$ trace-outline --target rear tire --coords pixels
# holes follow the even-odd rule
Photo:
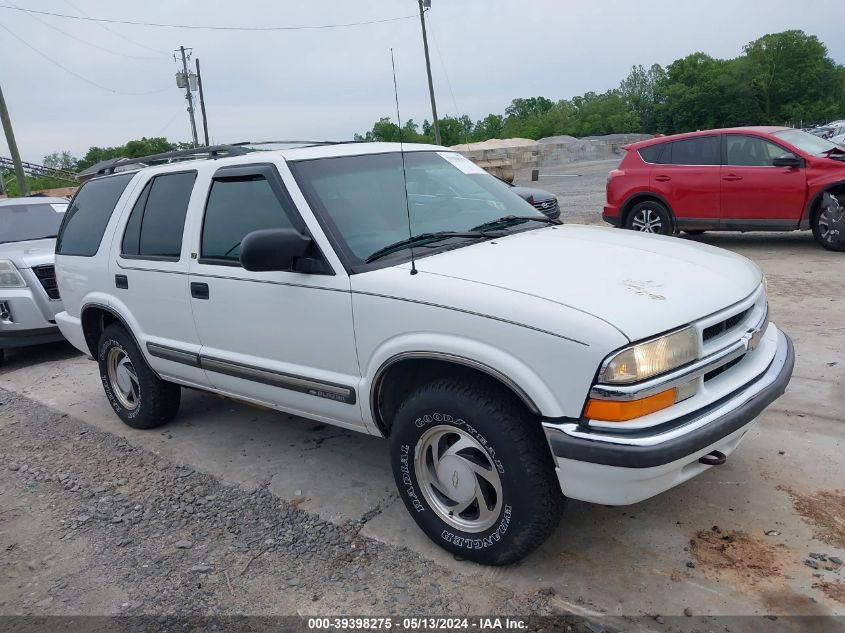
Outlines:
[[[833,236],[831,232],[829,211],[824,207],[820,205],[813,213],[811,225],[813,235],[817,242],[825,249],[837,252],[845,252],[845,236]],[[842,200],[837,196],[837,200],[842,204]],[[837,241],[836,237],[840,238]]]
[[[504,565],[513,563],[528,555],[547,539],[559,522],[564,503],[550,450],[539,423],[515,398],[486,382],[445,378],[436,380],[418,388],[409,395],[396,413],[390,439],[391,462],[399,493],[412,517],[430,539],[453,554],[481,564]]]
[[[141,429],[151,429],[162,425],[170,421],[178,411],[181,395],[181,388],[176,384],[164,381],[157,377],[147,363],[132,337],[122,325],[112,324],[105,328],[98,345],[98,361],[101,379],[106,395],[112,407],[122,421],[132,428]]]
[[[671,215],[665,205],[656,201],[649,200],[635,204],[628,213],[625,222],[625,228],[646,233],[653,233],[665,235],[670,235],[674,233]]]

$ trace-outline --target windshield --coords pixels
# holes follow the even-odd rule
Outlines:
[[[44,203],[22,202],[18,204],[0,205],[0,243],[15,242],[45,238],[52,238],[56,236],[68,203]]]
[[[508,215],[543,219],[545,216],[499,181],[466,158],[454,152],[414,152],[405,152],[405,167],[410,218],[410,232],[406,204],[401,155],[397,152],[300,161],[293,164],[294,174],[310,205],[334,225],[334,233],[344,243],[340,246],[359,264],[381,249],[413,235],[456,231],[461,233]],[[538,223],[526,222],[512,228],[520,230],[544,226]],[[433,243],[430,248],[453,246],[455,242],[446,240]]]
[[[818,156],[824,155],[832,150],[842,149],[837,145],[830,141],[798,129],[781,130],[773,135],[791,144],[806,153]]]

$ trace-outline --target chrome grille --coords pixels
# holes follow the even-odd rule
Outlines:
[[[751,310],[751,307],[718,323],[712,325],[704,329],[702,333],[702,337],[705,342],[718,336],[732,329],[741,323]]]
[[[34,266],[32,269],[50,299],[58,300],[60,297],[56,279],[55,270],[53,265]]]
[[[557,199],[550,199],[552,200],[538,201],[534,201],[533,206],[537,209],[543,211],[548,211],[554,209],[557,205]]]

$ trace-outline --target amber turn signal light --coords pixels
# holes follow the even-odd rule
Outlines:
[[[623,422],[649,414],[674,405],[676,401],[676,390],[672,388],[645,398],[628,401],[614,401],[594,399],[588,399],[584,412],[584,417],[596,420],[615,422]]]

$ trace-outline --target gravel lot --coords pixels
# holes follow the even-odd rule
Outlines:
[[[632,507],[610,508],[571,501],[559,531],[535,554],[513,568],[489,569],[453,559],[422,536],[397,499],[382,440],[231,402],[212,395],[185,390],[179,418],[165,428],[142,433],[122,425],[105,402],[95,365],[63,343],[8,353],[0,377],[0,614],[276,615],[281,614],[572,614],[600,624],[569,621],[574,630],[758,630],[760,619],[710,619],[710,615],[777,615],[767,626],[785,623],[783,616],[845,616],[845,573],[837,560],[845,559],[845,417],[840,406],[845,375],[845,303],[841,292],[845,258],[817,247],[809,234],[706,234],[695,239],[739,252],[757,262],[767,275],[773,320],[795,339],[796,371],[786,395],[766,411],[732,459],[680,487]],[[556,174],[582,174],[541,178],[539,186],[558,193],[566,222],[599,223],[605,178],[614,161],[570,165]],[[812,622],[816,631],[843,623],[829,619]],[[806,629],[810,622],[802,619],[794,630]]]

